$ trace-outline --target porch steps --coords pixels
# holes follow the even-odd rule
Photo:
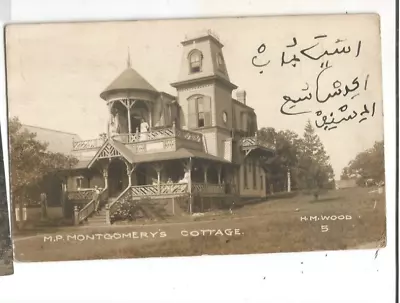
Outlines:
[[[95,213],[86,220],[86,222],[84,222],[85,225],[94,226],[106,225],[106,212],[104,206],[99,212],[98,214]]]
[[[104,226],[106,223],[106,214],[105,205],[102,205],[100,209],[98,214],[94,213],[84,222],[85,225],[92,226]],[[108,203],[113,203],[111,202],[115,201],[116,197],[109,197],[108,199]]]

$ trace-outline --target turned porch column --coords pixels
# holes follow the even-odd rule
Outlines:
[[[209,164],[203,164],[204,181],[205,184],[209,183],[208,182],[208,170]]]
[[[161,163],[156,163],[158,164],[154,164],[154,166],[153,166],[157,174],[157,189],[159,195],[161,192],[161,172],[163,168],[163,164]]]
[[[103,168],[103,171],[102,171],[104,179],[105,188],[108,188],[108,166],[107,168]]]
[[[131,134],[131,115],[130,111],[131,107],[130,103],[128,102],[127,110],[128,116],[128,133]]]
[[[217,168],[218,176],[218,182],[219,186],[221,184],[221,180],[222,166],[220,165],[219,164]]]
[[[148,122],[149,126],[149,130],[151,130],[153,126],[152,119],[152,105],[150,104],[148,104],[149,114],[149,124]]]
[[[136,167],[136,164],[130,164],[128,161],[124,160],[124,162],[126,166],[126,171],[128,178],[128,186],[130,187],[132,184],[132,174]]]
[[[193,194],[192,196],[192,178],[191,174],[192,166],[192,159],[190,156],[189,161],[185,166],[185,170],[188,174],[188,184],[189,202],[189,213],[192,214]]]

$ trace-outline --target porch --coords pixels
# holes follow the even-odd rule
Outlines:
[[[88,219],[93,214],[95,207],[93,198],[95,190],[93,184],[101,190],[101,202],[104,206],[104,216],[103,221],[109,223],[113,214],[121,212],[121,208],[128,208],[132,205],[150,200],[172,200],[178,198],[188,198],[188,206],[184,212],[193,213],[192,202],[195,197],[210,198],[221,198],[226,195],[234,192],[234,166],[230,163],[221,161],[217,159],[195,157],[183,158],[189,154],[181,152],[171,154],[163,152],[158,155],[143,155],[138,163],[131,163],[122,157],[108,158],[98,158],[91,168],[80,172],[81,174],[85,173],[85,177],[74,177],[83,179],[88,187],[83,186],[79,188],[69,188],[66,193],[69,203],[73,204],[75,221],[80,222]]]

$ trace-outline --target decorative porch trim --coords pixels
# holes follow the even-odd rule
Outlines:
[[[108,159],[110,160],[114,158],[122,158],[126,161],[130,163],[132,162],[128,160],[124,152],[111,140],[113,139],[108,139],[98,151],[89,163],[87,167],[91,168],[96,161],[96,160],[101,159]]]

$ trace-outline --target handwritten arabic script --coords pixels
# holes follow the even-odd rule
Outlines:
[[[364,70],[350,75],[345,66],[335,66],[332,61],[336,62],[345,56],[351,56],[355,61],[362,53],[363,42],[361,40],[350,42],[346,39],[338,38],[325,42],[330,38],[326,35],[318,35],[313,37],[313,43],[304,47],[299,47],[298,39],[293,37],[291,43],[287,44],[284,50],[280,52],[280,57],[277,61],[280,68],[296,68],[300,63],[304,64],[314,62],[317,71],[313,78],[301,85],[299,96],[294,97],[287,94],[282,96],[283,102],[280,108],[281,113],[288,116],[314,114],[316,127],[328,131],[337,128],[339,124],[356,120],[360,123],[370,117],[374,117],[376,110],[376,101],[364,102],[363,93],[367,92],[370,74]],[[251,63],[262,74],[267,66],[273,65],[274,61],[268,57],[268,46],[263,42],[257,49],[257,54],[252,57]],[[325,103],[330,103],[337,109],[324,114],[323,107]],[[324,49],[325,44],[330,45],[330,49]],[[362,99],[361,108],[357,99]],[[316,110],[309,109],[316,106],[320,108]]]

